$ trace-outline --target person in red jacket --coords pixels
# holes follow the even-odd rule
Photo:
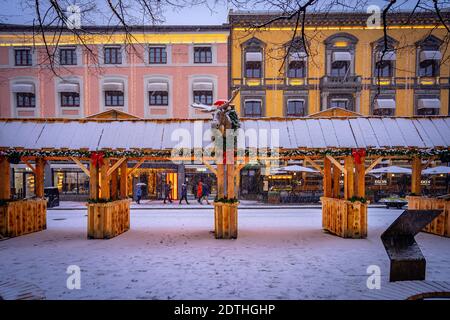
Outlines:
[[[203,186],[202,181],[199,181],[197,187],[197,195],[198,201],[201,205],[202,204],[203,188]]]

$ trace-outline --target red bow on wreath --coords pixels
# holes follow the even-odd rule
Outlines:
[[[353,149],[352,152],[352,156],[354,157],[355,161],[358,164],[362,164],[361,157],[365,157],[366,153],[366,150],[364,149]]]
[[[103,165],[104,154],[101,152],[92,152],[91,155],[91,161],[93,166],[96,167]]]

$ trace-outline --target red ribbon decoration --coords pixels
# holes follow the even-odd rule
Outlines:
[[[104,154],[101,152],[92,152],[91,155],[91,161],[93,166],[96,167],[103,165]]]
[[[353,149],[352,152],[352,156],[354,157],[355,161],[357,164],[361,164],[362,163],[361,158],[366,156],[366,150],[364,149]]]

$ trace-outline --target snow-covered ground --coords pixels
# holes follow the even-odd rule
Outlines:
[[[131,213],[131,230],[113,239],[107,240],[86,240],[86,211],[80,210],[60,211],[48,211],[48,230],[0,242],[0,281],[16,279],[32,283],[42,288],[49,299],[346,299],[358,299],[368,292],[366,268],[370,265],[378,265],[382,272],[382,285],[388,281],[389,262],[379,236],[402,211],[371,208],[369,212],[369,238],[362,240],[342,239],[321,231],[321,209],[291,209],[269,210],[241,209],[239,219],[239,238],[235,240],[216,240],[211,232],[213,227],[213,210],[137,210]],[[427,260],[427,280],[450,281],[450,239],[422,233],[416,237]],[[81,290],[69,290],[66,286],[66,268],[70,265],[81,266]]]

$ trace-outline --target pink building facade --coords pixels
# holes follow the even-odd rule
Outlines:
[[[0,31],[0,118],[30,117],[47,118],[82,118],[113,109],[119,110],[141,118],[156,119],[178,119],[210,117],[189,107],[195,100],[209,104],[215,100],[228,97],[228,28],[223,26],[167,26],[154,28],[134,29],[131,44],[124,45],[123,34],[120,30],[107,36],[102,31],[101,27],[92,28],[95,34],[86,40],[87,48],[83,45],[62,37],[54,56],[54,70],[50,67],[48,56],[42,42],[31,41],[31,33],[26,27],[10,26]]]

